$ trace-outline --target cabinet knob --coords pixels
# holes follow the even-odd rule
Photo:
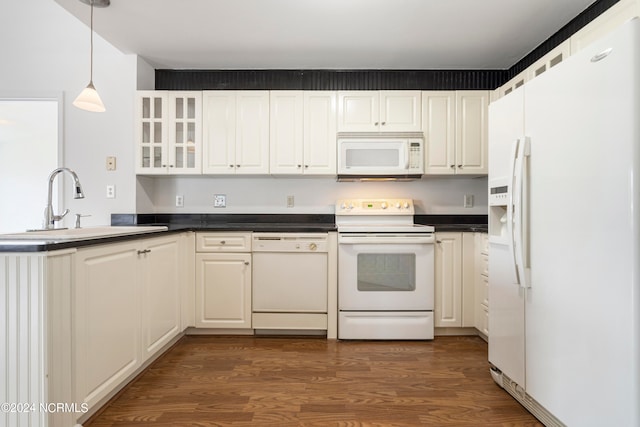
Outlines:
[[[458,168],[463,168],[463,165],[459,164],[461,165],[458,165]]]
[[[298,163],[297,168],[301,168],[303,166],[299,164]]]
[[[242,165],[238,164],[237,163],[236,168],[238,168]]]
[[[379,122],[375,122],[374,125],[377,126],[379,125]]]
[[[223,240],[221,241],[220,242],[221,246],[222,245],[226,244],[226,242],[227,241]]]
[[[305,165],[305,168],[309,168],[309,165]]]
[[[385,122],[380,123],[384,126],[385,124],[386,126],[386,122]]]
[[[453,168],[451,169],[455,168],[455,165],[450,165],[450,168]]]
[[[170,168],[173,168],[175,166],[173,165],[169,165]]]
[[[246,262],[245,260],[244,265],[248,265],[247,266],[250,264],[247,260]]]
[[[436,240],[436,243],[440,244],[443,242],[440,240]]]
[[[232,168],[235,166],[232,164],[230,164],[229,167]]]

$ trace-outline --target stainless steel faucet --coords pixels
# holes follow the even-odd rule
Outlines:
[[[51,229],[55,228],[55,222],[61,220],[69,211],[69,209],[65,209],[63,213],[59,215],[54,214],[52,204],[53,182],[55,177],[62,172],[67,172],[73,177],[74,183],[74,199],[82,199],[84,196],[78,176],[74,171],[68,168],[57,168],[49,175],[47,206],[45,210],[45,220],[44,229]]]

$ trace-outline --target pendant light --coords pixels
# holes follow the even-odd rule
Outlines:
[[[78,96],[73,102],[73,105],[81,109],[93,112],[104,112],[105,108],[95,88],[92,80],[93,72],[93,10],[94,6],[99,7],[106,7],[110,5],[110,0],[79,0],[82,2],[90,5],[91,9],[90,22],[90,80],[87,86]]]

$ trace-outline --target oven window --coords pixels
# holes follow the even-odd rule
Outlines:
[[[415,254],[372,254],[360,253],[357,257],[357,287],[358,291],[371,292],[380,292],[415,291],[415,280],[416,258]]]

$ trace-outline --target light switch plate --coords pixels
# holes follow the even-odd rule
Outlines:
[[[214,197],[214,207],[226,207],[226,195],[222,194],[215,194]]]
[[[115,171],[116,169],[116,157],[114,156],[108,156],[106,159],[106,170],[109,171]]]

